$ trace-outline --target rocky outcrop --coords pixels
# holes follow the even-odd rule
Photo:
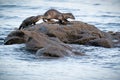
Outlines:
[[[27,39],[25,35],[22,31],[16,30],[18,31],[14,31],[9,34],[4,41],[5,46],[6,45],[17,44],[25,43],[27,40],[25,39]]]
[[[73,22],[69,22],[67,25],[53,24],[43,23],[37,24],[33,26],[29,26],[29,27],[22,30],[17,30],[10,33],[5,40],[5,42],[4,44],[8,45],[12,44],[16,44],[25,43],[26,45],[26,49],[37,51],[36,54],[38,56],[43,56],[50,57],[48,56],[55,57],[60,57],[74,55],[84,55],[84,54],[76,52],[73,52],[71,48],[67,45],[64,43],[75,44],[80,44],[87,45],[100,46],[109,48],[114,47],[113,37],[112,34],[104,32],[101,31],[94,26],[83,22],[77,21],[71,21]],[[119,33],[117,33],[114,35],[119,35]]]
[[[90,45],[97,46],[109,47],[107,48],[112,47],[113,47],[112,40],[113,39],[110,39],[108,34],[104,32],[101,31],[94,26],[89,24],[78,21],[73,21],[66,25],[53,24],[49,24],[43,23],[36,25],[33,27],[29,28],[30,31],[33,30],[37,31],[35,32],[40,32],[45,34],[49,36],[50,37],[56,37],[60,39],[60,41],[65,42],[63,43],[77,44]],[[99,45],[96,44],[96,45],[92,43],[93,41],[99,44]],[[104,43],[108,44],[110,45],[102,45],[105,44]],[[103,44],[101,43],[103,42]]]
[[[60,41],[58,38],[50,37],[42,33],[37,33],[39,32],[33,31],[22,30],[20,31],[15,31],[11,32],[5,40],[5,44],[10,45],[10,44],[14,44],[25,43],[27,51],[28,50],[37,51],[36,54],[37,56],[42,57],[42,56],[47,57],[60,57],[69,56],[76,55],[77,52],[72,51],[72,48]],[[81,55],[85,55],[82,53],[78,53],[77,56],[78,54]]]

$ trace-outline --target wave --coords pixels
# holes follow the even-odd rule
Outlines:
[[[12,16],[0,15],[0,18],[7,19],[16,19],[20,17],[18,16]]]
[[[22,8],[29,7],[29,6],[17,5],[8,4],[6,5],[7,4],[2,4],[1,6],[0,4],[0,9],[5,8]]]
[[[4,7],[8,8],[15,7],[21,7],[18,5],[0,5],[0,7]]]
[[[98,6],[96,5],[102,5],[98,3],[96,3],[92,5]]]
[[[107,23],[104,25],[114,26],[118,26],[119,28],[120,23]]]
[[[106,25],[110,27],[114,26],[119,27],[120,23],[105,23],[93,22],[88,22],[96,25]]]
[[[120,18],[120,16],[117,16],[113,15],[115,16],[111,15],[102,15],[98,17],[110,17],[108,18],[116,17]]]

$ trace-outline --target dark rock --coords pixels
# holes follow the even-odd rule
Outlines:
[[[26,42],[26,38],[25,34],[21,31],[17,30],[18,31],[14,31],[10,33],[4,41],[5,46],[6,45],[17,44],[25,43]]]
[[[110,40],[105,38],[101,38],[99,39],[92,40],[88,43],[91,45],[98,46],[102,46],[108,48],[109,48],[113,47],[113,43],[109,41]]]
[[[7,38],[4,42],[5,45],[18,44],[25,43],[26,42],[23,38],[17,37],[9,37],[11,38]]]
[[[120,32],[113,32],[111,31],[107,33],[111,34],[112,38],[112,42],[113,42],[115,47],[120,47]]]
[[[45,36],[47,36],[45,40],[45,42],[46,40],[48,45],[49,42],[47,37],[52,37],[57,38],[61,41],[65,43],[76,44],[81,44],[85,45],[89,43],[89,45],[97,46],[110,47],[113,45],[108,46],[110,45],[105,46],[103,45],[93,44],[93,42],[96,43],[93,41],[97,41],[97,44],[98,43],[102,44],[101,40],[102,40],[104,44],[104,42],[111,44],[113,44],[112,42],[111,35],[110,35],[107,33],[101,31],[94,26],[83,22],[77,21],[73,21],[69,23],[72,23],[70,24],[64,25],[60,25],[56,23],[57,24],[51,24],[43,23],[35,25],[20,31],[15,31],[9,34],[8,37],[4,40],[10,41],[9,39],[7,40],[7,38],[11,37],[10,35],[15,36],[16,38],[16,36],[21,38],[20,42],[19,42],[19,38],[16,42],[21,43],[23,42],[28,42],[26,43],[29,47],[32,41],[33,43],[34,41],[34,45],[36,42],[36,45],[39,44],[44,37]],[[44,34],[45,35],[40,37],[39,35],[43,34],[42,35]],[[5,41],[5,45],[7,43],[9,43]],[[29,40],[27,41],[28,37],[29,38]],[[27,38],[25,37],[26,35],[27,37]],[[30,39],[29,37],[31,37],[31,39]],[[100,38],[105,38],[103,39]],[[51,39],[50,41],[52,41]],[[98,41],[96,40],[100,40]],[[21,41],[22,40],[24,41]]]
[[[37,56],[42,57],[42,56],[47,57],[58,57],[71,56],[69,55],[73,53],[72,52],[65,48],[60,46],[51,46],[53,45],[46,47],[38,50],[36,53]]]
[[[109,48],[114,47],[113,40],[118,40],[119,43],[120,41],[120,33],[109,33],[103,32],[98,29],[94,26],[83,22],[77,21],[74,21],[70,22],[68,23],[70,24],[62,25],[56,23],[54,24],[43,23],[31,26],[31,27],[23,29],[24,30],[17,30],[10,33],[6,38],[4,44],[8,45],[12,44],[16,44],[25,43],[26,47],[26,49],[31,50],[37,51],[36,55],[40,56],[51,57],[61,57],[75,55],[84,55],[83,53],[77,52],[72,51],[72,50],[73,49],[64,43],[80,44],[87,45],[100,46]]]
[[[111,37],[111,35],[109,35],[107,33],[101,31],[94,26],[93,25],[89,25],[90,24],[84,23],[84,22],[80,22],[80,21],[73,21],[73,22],[71,22],[71,24],[67,24],[67,25],[59,25],[59,24],[47,24],[47,23],[42,23],[34,26],[36,29],[35,29],[37,32],[41,32],[49,36],[49,37],[56,37],[59,38],[61,41],[65,43],[70,43],[71,44],[72,43],[72,44],[82,44],[85,45],[92,42],[90,42],[97,39],[105,38],[104,40],[102,39],[103,42],[105,40],[105,42],[112,44],[112,39],[110,38]],[[104,47],[107,47],[103,45],[97,45],[97,46],[103,46]],[[89,44],[90,45],[96,46],[94,44]],[[98,41],[97,43],[100,42]],[[103,43],[101,42],[100,44]],[[109,46],[110,47],[113,45]],[[105,39],[107,39],[106,41]],[[29,29],[30,29],[30,28]],[[31,28],[32,29],[32,28]],[[108,47],[108,46],[107,46]]]

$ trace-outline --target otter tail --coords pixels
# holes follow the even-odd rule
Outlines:
[[[23,28],[23,24],[20,25],[18,30],[19,30]]]

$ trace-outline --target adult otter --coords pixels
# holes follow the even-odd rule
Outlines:
[[[40,18],[41,20],[43,16],[42,15],[38,15],[36,16],[32,16],[25,19],[22,23],[19,28],[19,30],[24,28],[30,25],[35,25],[38,20],[39,22]]]
[[[72,13],[62,13],[54,9],[52,9],[48,10],[47,12],[45,12],[43,16],[44,16],[43,19],[44,22],[55,22],[54,21],[50,19],[55,19],[60,20],[58,21],[62,24],[68,22],[67,18],[68,20],[68,18],[75,19],[75,18]],[[47,20],[48,21],[46,21],[46,20]]]

